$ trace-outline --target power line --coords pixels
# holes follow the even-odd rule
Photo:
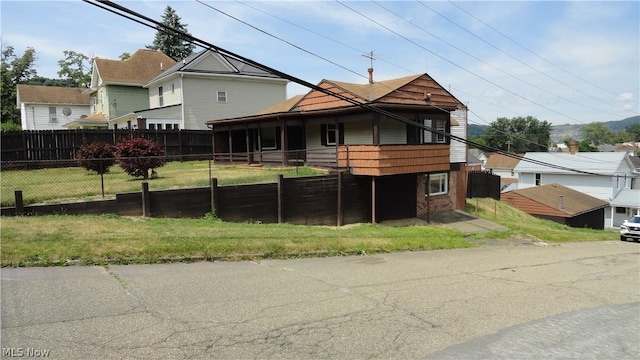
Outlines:
[[[598,176],[603,176],[599,174],[548,163],[504,152],[500,150],[484,145],[475,143],[468,140],[437,129],[425,126],[391,112],[376,107],[366,103],[362,103],[354,99],[332,91],[293,76],[217,46],[195,37],[182,31],[177,31],[160,22],[154,20],[132,10],[109,1],[103,0],[99,2],[88,0],[82,0],[85,2],[153,29],[169,34],[178,36],[182,39],[191,43],[202,47],[234,58],[246,64],[257,68],[277,76],[294,82],[311,89],[339,99],[361,108],[365,109],[404,123],[430,132],[448,137],[453,140],[467,144],[471,144],[477,147],[491,150],[504,155],[543,166],[573,172]]]
[[[527,98],[508,89],[471,71],[436,53],[430,50],[418,43],[393,30],[386,26],[350,7],[339,0],[334,0],[343,6],[368,20],[411,43],[447,62],[468,73],[497,87],[511,94],[531,103],[557,114],[573,120],[577,122],[582,122],[577,119],[553,109]]]
[[[526,80],[518,77],[491,64],[481,59],[467,51],[458,47],[455,45],[428,31],[394,12],[386,7],[373,0],[372,2],[388,12],[425,33],[437,39],[455,49],[480,62],[512,78],[530,86],[566,101],[596,111],[611,115],[618,116],[615,114],[580,103],[557,94],[547,89],[545,89]],[[565,84],[552,77],[547,74],[542,73],[542,74],[555,81]],[[584,93],[592,98],[594,96]],[[533,69],[540,73],[540,71]],[[519,60],[523,64],[525,63]],[[531,68],[531,66],[527,65]]]
[[[570,72],[556,64],[534,52],[511,38],[490,25],[484,22],[477,17],[470,13],[460,6],[450,0],[449,3],[456,7],[471,17],[505,38],[521,48],[527,51],[540,59],[553,66],[565,73],[574,77],[598,89],[606,92],[617,97],[619,95],[607,90],[596,84],[594,84],[581,77]],[[600,101],[606,104],[615,106],[615,105],[604,101],[597,97],[592,96],[577,89],[576,89],[565,83],[558,81],[564,85]],[[636,101],[634,102],[640,103],[640,101]],[[546,75],[543,71],[542,74]],[[475,36],[472,32],[471,34]]]

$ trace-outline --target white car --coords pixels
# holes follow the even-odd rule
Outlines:
[[[623,223],[620,227],[620,238],[623,242],[628,239],[635,239],[640,241],[640,215],[635,215],[630,218]]]

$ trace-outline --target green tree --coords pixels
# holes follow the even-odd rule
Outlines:
[[[584,125],[582,129],[583,141],[587,142],[591,145],[596,147],[603,144],[610,144],[614,143],[613,138],[613,134],[611,130],[603,123],[598,122],[594,122],[589,124]]]
[[[84,54],[69,50],[65,50],[64,53],[65,58],[57,62],[60,67],[60,71],[56,74],[75,83],[75,87],[88,87],[90,86],[92,70],[92,58]]]
[[[546,121],[541,121],[536,118],[531,116],[525,117],[518,117],[510,119],[506,118],[499,118],[489,126],[483,136],[488,146],[512,153],[523,153],[529,151],[546,151],[550,142],[550,136],[551,124]]]
[[[131,54],[127,52],[123,52],[119,57],[119,59],[123,61],[129,59],[131,56]]]
[[[627,133],[630,135],[631,141],[640,142],[640,123],[635,123],[625,128]]]
[[[17,101],[17,85],[28,82],[29,80],[37,75],[37,71],[34,66],[36,59],[36,51],[29,46],[22,56],[18,57],[15,53],[13,46],[2,44],[0,75],[1,123],[9,123],[20,124],[20,111],[16,105]]]
[[[169,34],[159,27],[157,31],[152,45],[145,46],[149,49],[158,50],[177,61],[184,59],[193,53],[195,46],[187,41],[182,39],[177,32],[173,32],[169,31]],[[176,13],[174,9],[169,6],[167,6],[162,17],[162,24],[171,29],[191,35],[187,30],[187,24],[182,24],[181,19]]]

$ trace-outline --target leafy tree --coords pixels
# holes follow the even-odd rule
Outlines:
[[[26,84],[31,85],[51,86],[64,87],[76,87],[76,83],[70,79],[54,79],[38,76],[33,78],[26,82]]]
[[[0,75],[1,123],[11,123],[20,124],[20,111],[16,105],[17,101],[17,85],[28,82],[29,80],[37,75],[37,71],[34,66],[36,59],[36,53],[34,49],[29,47],[22,56],[19,57],[15,54],[13,46],[2,44],[2,48],[0,71]]]
[[[92,143],[83,145],[80,146],[76,156],[79,165],[87,170],[96,172],[96,173],[101,175],[109,172],[110,167],[115,164],[115,157],[112,145],[101,141],[97,141]]]
[[[135,177],[149,179],[149,171],[162,166],[167,162],[164,156],[164,149],[155,142],[144,138],[132,138],[119,141],[115,146],[115,153],[118,165],[128,174]]]
[[[587,124],[582,127],[583,141],[589,142],[588,143],[593,146],[596,146],[604,144],[612,144],[613,133],[604,123],[596,122],[592,122],[594,123]]]
[[[529,151],[546,151],[550,142],[550,138],[551,124],[546,121],[540,121],[536,118],[531,116],[525,117],[518,117],[510,119],[504,118],[499,118],[489,126],[483,136],[488,146],[512,153],[523,153]]]
[[[75,83],[74,87],[86,87],[90,86],[92,70],[92,62],[90,57],[81,53],[75,52],[76,51],[65,50],[64,53],[65,58],[57,62],[60,67],[60,71],[58,71],[58,75],[74,82]]]
[[[119,57],[119,59],[123,61],[129,59],[131,56],[131,54],[127,52],[122,53]]]
[[[192,54],[195,46],[187,41],[182,39],[177,32],[165,32],[163,28],[158,27],[158,31],[157,31],[152,45],[145,46],[149,49],[162,51],[163,53],[177,61],[185,58]],[[169,6],[167,6],[162,17],[162,24],[171,29],[191,35],[187,30],[187,24],[182,24],[181,19],[176,13],[174,9]]]
[[[630,135],[630,141],[640,142],[640,123],[635,123],[625,128],[627,133]]]

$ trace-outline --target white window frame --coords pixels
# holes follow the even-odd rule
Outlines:
[[[227,103],[228,101],[227,91],[217,91],[217,102],[220,103]]]
[[[437,120],[435,121],[436,125],[435,127],[437,131],[440,131],[444,133],[446,129],[446,121],[444,120]],[[441,143],[446,143],[446,138],[444,134],[436,133],[436,143],[443,144]]]
[[[56,123],[58,122],[57,115],[57,108],[55,107],[49,107],[49,123]]]
[[[158,103],[160,107],[164,106],[163,91],[163,86],[159,86],[158,89]]]
[[[327,147],[328,146],[335,146],[337,142],[338,132],[337,133],[338,128],[337,128],[336,124],[327,124],[326,127],[325,138]],[[331,133],[333,137],[333,141],[330,140],[330,137]]]
[[[434,174],[430,174],[427,176],[428,182],[426,183],[425,196],[429,195],[430,196],[444,195],[448,194],[448,179],[449,181],[448,173],[436,173]],[[431,184],[437,181],[438,183],[438,191],[431,192]]]

